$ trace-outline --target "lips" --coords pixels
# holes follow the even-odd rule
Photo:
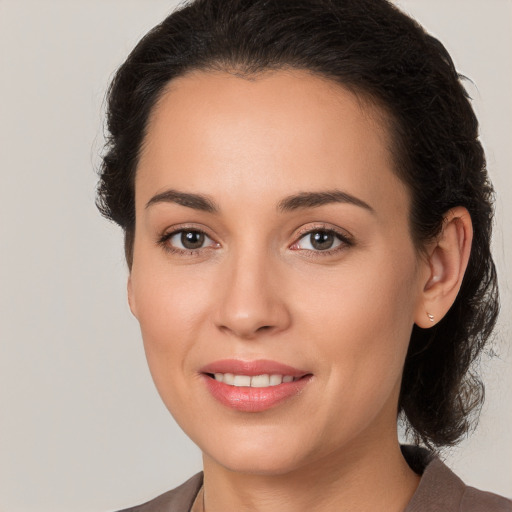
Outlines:
[[[222,360],[210,364],[202,368],[201,372],[206,386],[214,398],[227,407],[244,412],[260,412],[276,406],[301,394],[304,388],[308,384],[312,377],[311,373],[272,361],[266,360],[249,361],[233,360]]]

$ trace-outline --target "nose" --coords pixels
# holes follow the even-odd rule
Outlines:
[[[291,322],[290,310],[287,306],[283,275],[279,272],[278,265],[267,255],[246,255],[232,256],[226,264],[220,299],[216,309],[215,323],[219,329],[239,338],[248,339],[253,339],[265,334],[275,334],[288,328]]]

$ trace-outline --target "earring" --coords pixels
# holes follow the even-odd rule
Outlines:
[[[433,323],[434,321],[434,315],[431,314],[427,312],[426,314],[430,321],[431,322]]]

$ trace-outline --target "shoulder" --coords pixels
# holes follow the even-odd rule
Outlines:
[[[468,486],[457,476],[438,458],[422,450],[425,463],[420,483],[414,495],[405,512],[435,512],[441,510],[445,512],[512,512],[512,501],[506,498]]]
[[[492,493],[481,491],[472,487],[467,486],[464,493],[461,503],[461,512],[477,512],[481,511],[498,512],[512,512],[512,501],[501,496]]]
[[[178,487],[163,494],[143,504],[118,511],[119,512],[189,512],[194,500],[202,485],[203,479],[203,473],[198,473]]]

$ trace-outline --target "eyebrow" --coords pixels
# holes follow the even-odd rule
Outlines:
[[[348,203],[365,209],[374,214],[375,214],[375,210],[366,202],[350,194],[340,190],[329,190],[331,191],[309,192],[304,192],[284,198],[278,205],[278,210],[284,212],[298,210],[296,209],[314,208],[332,203]]]
[[[350,194],[340,190],[329,190],[331,191],[309,192],[304,192],[286,197],[278,203],[277,211],[288,212],[300,209],[314,208],[333,203],[345,203],[354,205],[365,209],[372,213],[375,213],[374,209],[364,201]],[[173,189],[169,189],[152,197],[146,204],[146,208],[158,203],[175,203],[190,208],[211,213],[218,213],[220,209],[210,197],[200,194],[181,192]]]
[[[174,203],[194,209],[211,213],[216,213],[220,210],[216,205],[213,200],[206,196],[199,194],[181,192],[173,189],[169,189],[152,197],[146,204],[146,208],[158,203]]]

